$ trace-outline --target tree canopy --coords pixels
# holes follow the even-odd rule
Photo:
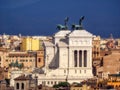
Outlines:
[[[71,85],[67,82],[61,82],[52,86],[55,88],[66,87],[67,87]]]

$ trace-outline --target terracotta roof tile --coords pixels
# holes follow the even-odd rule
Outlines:
[[[15,80],[30,80],[30,77],[29,76],[25,76],[25,74],[22,75],[14,79]]]

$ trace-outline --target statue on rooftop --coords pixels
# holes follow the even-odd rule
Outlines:
[[[64,21],[64,25],[58,24],[57,27],[58,30],[67,30],[68,28],[67,23],[69,19],[69,17],[66,17]]]
[[[82,24],[83,19],[84,21],[84,16],[82,16],[79,21],[79,25],[73,24],[72,25],[72,29],[75,30],[82,30],[83,29]]]
[[[79,25],[82,26],[82,21],[84,20],[84,16],[82,16],[79,21]]]

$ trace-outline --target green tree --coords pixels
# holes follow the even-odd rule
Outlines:
[[[53,85],[54,88],[65,87],[69,87],[71,85],[67,82],[60,82],[59,84]]]
[[[53,88],[59,88],[59,86],[60,85],[57,84],[53,85]]]
[[[68,82],[60,82],[58,85],[61,87],[66,87],[70,85]]]

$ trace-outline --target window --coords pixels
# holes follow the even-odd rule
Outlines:
[[[44,84],[44,81],[42,81],[42,84]]]
[[[22,83],[21,88],[22,89],[24,89],[24,83]]]
[[[87,67],[87,51],[85,49],[84,54],[84,67]]]
[[[77,67],[77,50],[75,50],[74,53],[74,67]]]
[[[19,89],[19,83],[16,83],[16,89]]]
[[[38,62],[41,62],[41,58],[38,58]]]
[[[54,84],[56,85],[57,83],[55,80]]]
[[[44,85],[46,85],[46,82],[44,80]]]
[[[82,51],[80,49],[79,54],[79,67],[82,67]]]
[[[29,61],[32,62],[32,60]]]
[[[41,82],[43,83],[41,84],[46,85],[46,82],[44,81]]]

